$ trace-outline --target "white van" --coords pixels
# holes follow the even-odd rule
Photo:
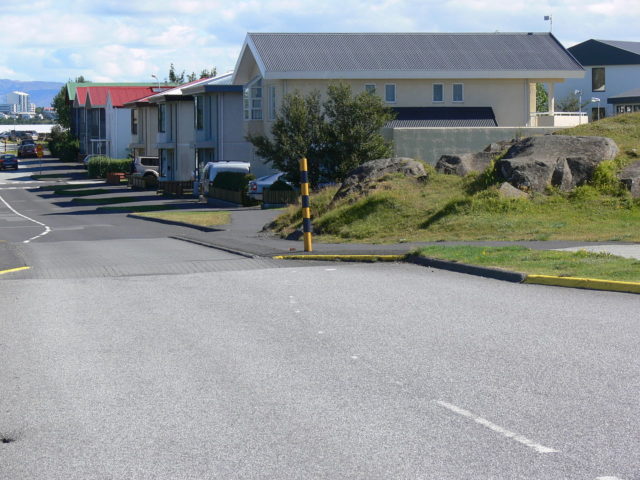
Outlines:
[[[200,183],[202,186],[202,191],[204,194],[208,194],[210,184],[220,172],[238,172],[248,174],[250,171],[250,162],[226,161],[222,161],[220,162],[209,162],[205,165]]]

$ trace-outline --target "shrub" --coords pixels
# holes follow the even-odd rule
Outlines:
[[[79,151],[79,143],[68,130],[65,130],[56,125],[52,128],[48,145],[51,155],[58,158],[63,161],[68,162],[73,162],[77,160],[77,155]]]
[[[132,160],[128,158],[120,159],[116,159],[104,156],[90,158],[88,165],[88,175],[92,178],[105,178],[108,173],[122,173],[129,174],[131,171],[131,164]]]
[[[296,189],[295,188],[286,182],[281,180],[278,180],[272,184],[269,188],[269,190],[274,191],[293,191]]]
[[[247,193],[248,185],[249,181],[255,178],[253,175],[240,172],[220,172],[215,177],[212,183],[212,187],[239,192]]]

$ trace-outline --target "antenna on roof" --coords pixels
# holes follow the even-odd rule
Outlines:
[[[549,32],[552,33],[552,15],[546,15],[545,17],[544,15],[544,20],[550,22],[550,28]]]

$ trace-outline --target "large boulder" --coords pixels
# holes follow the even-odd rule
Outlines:
[[[468,153],[456,155],[442,155],[438,161],[435,168],[440,173],[464,176],[472,172],[480,172],[484,170],[490,165],[491,161],[495,154],[485,151],[476,153]]]
[[[504,152],[514,144],[515,140],[500,141],[489,144],[482,152],[445,155],[442,155],[435,166],[436,171],[446,174],[464,176],[472,172],[481,172],[485,170],[496,156]]]
[[[400,157],[396,157],[369,161],[363,164],[350,171],[332,201],[334,202],[353,194],[361,195],[366,193],[372,188],[373,184],[388,174],[398,173],[424,180],[429,178],[423,164],[410,158]]]
[[[636,161],[622,170],[618,173],[618,177],[622,183],[631,193],[634,198],[640,198],[640,161]]]
[[[552,185],[563,191],[567,191],[590,180],[596,167],[603,161],[614,159],[618,152],[618,147],[612,139],[602,137],[546,135],[538,137],[529,137],[517,142],[510,148],[503,158],[496,162],[496,169],[505,180],[517,188],[530,191],[542,192],[547,186]]]

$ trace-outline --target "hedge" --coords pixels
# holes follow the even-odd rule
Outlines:
[[[88,174],[90,178],[106,178],[108,173],[121,173],[130,174],[131,172],[132,161],[130,158],[116,159],[104,156],[90,158],[88,165]]]
[[[212,183],[212,187],[228,190],[246,193],[248,190],[248,183],[255,178],[255,176],[241,172],[219,172],[215,177]]]
[[[50,138],[48,142],[48,145],[51,155],[58,158],[63,161],[68,162],[75,162],[77,159],[77,155],[79,151],[79,143],[69,131],[63,129],[58,126],[54,126],[51,131]]]

